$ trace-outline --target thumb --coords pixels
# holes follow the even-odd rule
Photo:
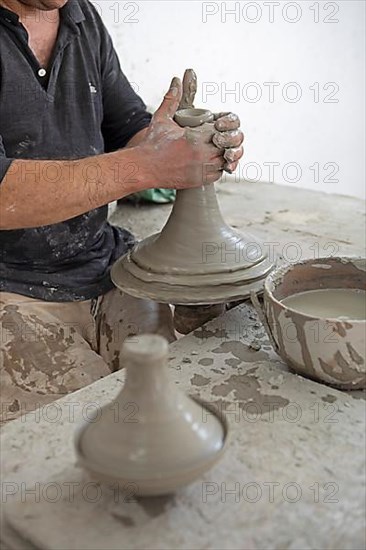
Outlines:
[[[155,117],[160,117],[173,119],[174,116],[179,106],[182,96],[182,84],[180,78],[174,77],[172,81],[169,89],[165,96],[163,101],[158,109],[155,114]]]

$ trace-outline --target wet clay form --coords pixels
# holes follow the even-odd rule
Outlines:
[[[134,296],[177,305],[218,304],[247,297],[252,290],[259,291],[263,288],[264,279],[273,266],[261,243],[251,235],[239,233],[227,225],[223,219],[218,204],[214,184],[208,184],[196,189],[179,190],[171,215],[161,233],[153,235],[144,240],[114,265],[112,271],[112,280],[118,288]],[[214,134],[213,114],[209,111],[193,108],[193,101],[196,89],[196,78],[193,70],[187,70],[183,81],[184,91],[180,110],[176,113],[175,120],[181,127],[187,127],[187,139],[196,140],[198,134],[205,133],[206,140],[211,141]]]
[[[122,488],[128,483],[135,484],[136,496],[168,494],[198,478],[218,461],[225,449],[228,435],[228,427],[225,418],[207,405],[182,393],[170,379],[167,366],[168,344],[164,337],[153,335],[144,335],[126,340],[122,349],[122,364],[127,368],[125,385],[115,400],[97,413],[95,418],[81,425],[77,431],[75,440],[78,462],[99,480],[119,483]]]
[[[292,369],[300,374],[342,389],[358,389],[366,387],[366,359],[365,340],[366,322],[365,318],[366,260],[362,259],[342,258],[332,258],[306,260],[293,265],[280,267],[269,275],[265,283],[264,294],[264,311],[261,311],[259,303],[253,294],[253,300],[275,348],[277,352],[289,365]],[[331,302],[338,299],[337,305]]]

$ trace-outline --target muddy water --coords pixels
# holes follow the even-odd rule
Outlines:
[[[366,320],[366,291],[355,289],[319,289],[298,293],[284,298],[281,303],[292,309],[304,314],[322,318],[348,320]]]

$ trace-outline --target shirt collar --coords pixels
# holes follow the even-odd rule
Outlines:
[[[0,20],[2,20],[8,23],[14,24],[14,25],[18,24],[19,20],[19,18],[17,14],[11,11],[4,7],[0,6]]]
[[[61,7],[61,11],[62,15],[65,15],[70,18],[73,22],[77,24],[80,23],[85,20],[85,17],[81,7],[80,8],[79,0],[68,0],[67,4],[62,8]]]

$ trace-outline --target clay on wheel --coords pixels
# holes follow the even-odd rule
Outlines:
[[[262,290],[264,279],[273,268],[273,264],[260,241],[250,234],[243,234],[228,226],[223,219],[219,207],[214,185],[211,184],[192,189],[178,190],[172,213],[162,231],[145,239],[113,266],[111,274],[114,284],[122,290],[134,296],[179,305],[212,304],[245,298],[253,291],[258,292]],[[187,138],[193,141],[197,138],[197,133],[204,133],[206,141],[211,141],[214,133],[213,116],[209,110],[192,108],[196,79],[193,71],[187,71],[184,79],[189,92],[183,94],[184,99],[183,108],[176,113],[176,121],[183,127],[188,127]]]

